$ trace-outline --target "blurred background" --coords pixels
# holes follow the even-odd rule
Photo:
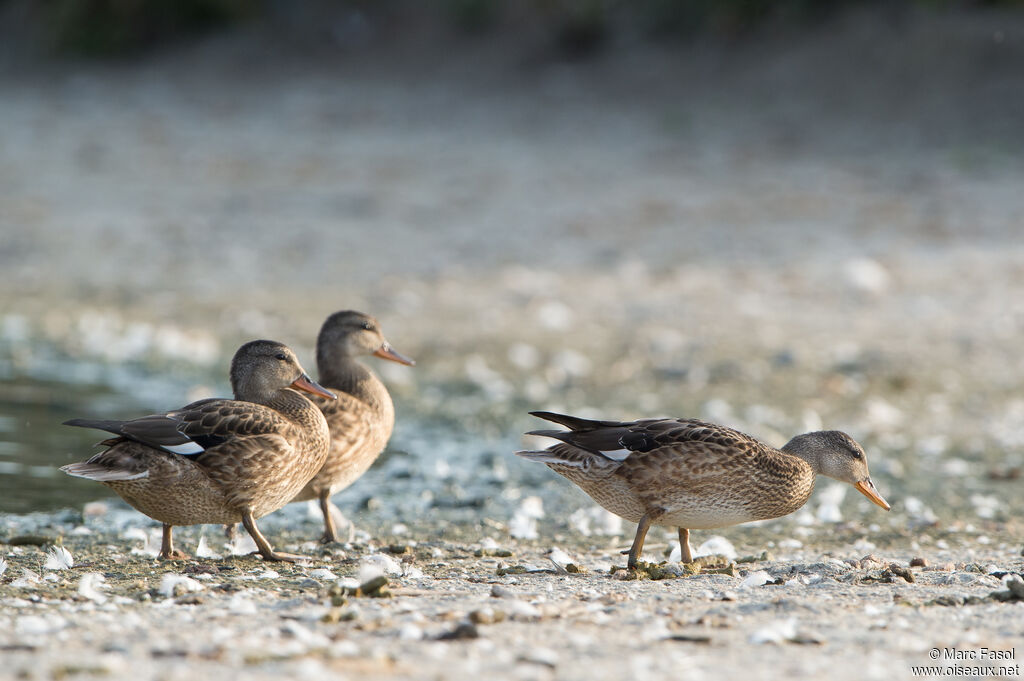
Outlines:
[[[863,498],[813,501],[805,524],[836,522],[836,511],[893,527],[1019,527],[1024,439],[1024,354],[1024,4],[1017,2],[474,0],[286,3],[272,0],[3,0],[0,17],[0,513],[73,508],[107,493],[101,485],[67,478],[56,467],[88,457],[99,434],[58,425],[71,416],[132,417],[227,391],[227,363],[240,342],[266,336],[291,344],[311,371],[316,331],[329,312],[352,307],[375,315],[395,348],[418,359],[415,369],[375,365],[395,397],[399,421],[388,453],[366,477],[338,496],[341,506],[402,520],[429,509],[450,511],[455,522],[492,516],[502,522],[536,495],[556,528],[593,503],[552,472],[512,457],[538,408],[611,418],[672,415],[716,420],[780,445],[797,432],[824,427],[846,430],[866,446],[877,486],[894,506],[883,518]]]

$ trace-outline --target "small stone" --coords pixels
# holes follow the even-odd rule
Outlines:
[[[554,650],[547,648],[535,648],[522,655],[517,661],[548,667],[553,669],[557,667],[558,661],[558,655]]]
[[[910,562],[910,567],[927,567],[928,563],[927,559],[923,557],[914,557]]]
[[[496,570],[496,576],[502,576],[528,573],[528,569],[522,565],[515,565],[511,566],[507,566],[503,567],[499,566]]]
[[[477,557],[496,557],[507,558],[513,556],[513,552],[507,549],[497,548],[482,548],[474,550],[474,555]]]
[[[1024,600],[1024,581],[1018,576],[1014,576],[1007,579],[1005,582],[1007,589],[1019,599]]]
[[[960,595],[947,595],[945,596],[940,596],[930,603],[941,606],[950,607],[956,607],[964,605],[966,598]]]
[[[374,597],[381,596],[381,592],[389,581],[386,576],[380,575],[369,580],[363,583],[359,586],[355,595],[360,595]]]
[[[493,624],[505,620],[505,612],[488,607],[471,611],[468,616],[471,623],[478,624]]]
[[[502,585],[498,584],[494,584],[491,589],[490,596],[496,598],[515,598],[515,593]]]
[[[913,573],[907,568],[902,567],[895,563],[891,563],[888,567],[889,572],[904,579],[907,583],[914,583],[915,579]]]
[[[453,630],[443,633],[437,636],[437,640],[466,640],[479,638],[479,632],[476,626],[470,622],[462,622],[456,626]]]
[[[507,610],[511,618],[515,620],[526,621],[538,620],[542,614],[539,608],[529,603],[514,599],[507,600]]]
[[[1015,600],[1014,593],[1006,589],[1001,591],[995,591],[990,593],[989,596],[990,599],[1001,602],[1007,602]]]

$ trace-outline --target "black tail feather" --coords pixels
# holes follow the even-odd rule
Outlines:
[[[627,426],[627,423],[616,421],[606,421],[586,419],[573,416],[544,411],[531,411],[530,414],[539,418],[560,424],[574,431],[587,430],[592,430],[602,428],[613,428]]]
[[[97,429],[109,432],[118,435],[122,435],[122,428],[124,421],[76,418],[65,421],[63,425]]]
[[[530,414],[565,426],[571,430],[535,430],[526,434],[544,437],[549,437],[595,453],[621,449],[621,439],[628,431],[630,423],[592,420],[544,411],[535,411]]]

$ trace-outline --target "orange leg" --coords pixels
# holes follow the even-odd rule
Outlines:
[[[337,534],[333,517],[331,511],[330,491],[329,488],[320,491],[319,496],[319,503],[324,519],[324,533],[321,539],[321,543],[325,544],[336,543],[339,541]]]
[[[681,562],[686,563],[690,563],[693,561],[691,549],[689,543],[689,530],[684,528],[678,528],[678,533],[681,552]]]
[[[262,534],[256,525],[255,519],[251,511],[246,510],[242,516],[242,522],[245,528],[253,538],[258,548],[258,553],[262,556],[264,560],[273,561],[296,562],[310,560],[305,556],[280,552],[276,552]]]
[[[173,527],[167,524],[163,524],[162,531],[162,541],[160,553],[158,555],[159,559],[172,560],[185,560],[190,558],[189,555],[173,547],[172,531]]]
[[[639,521],[635,537],[629,553],[627,565],[628,569],[636,569],[639,558],[642,551],[646,535],[652,523],[651,514],[645,514]]]

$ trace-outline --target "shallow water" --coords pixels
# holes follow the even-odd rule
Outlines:
[[[134,413],[139,410],[131,396],[104,386],[19,378],[0,381],[0,508],[0,512],[28,512],[81,506],[86,501],[109,496],[107,488],[88,481],[71,478],[59,471],[60,466],[87,458],[97,451],[92,445],[104,438],[100,433],[61,425],[64,420],[78,416]]]

